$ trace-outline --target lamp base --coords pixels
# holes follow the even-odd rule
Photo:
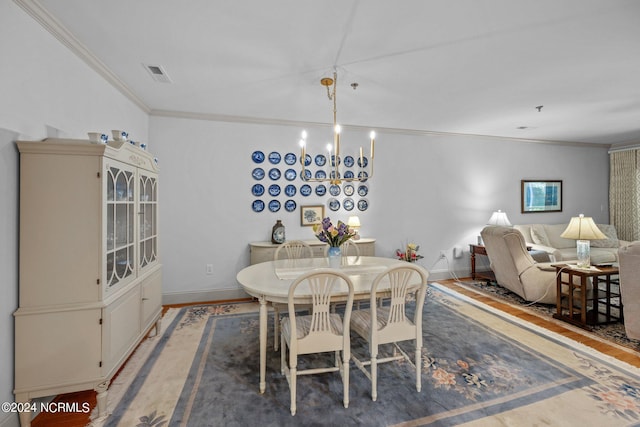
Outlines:
[[[579,268],[589,268],[591,264],[590,263],[590,240],[576,240],[577,256],[578,261],[577,266]]]

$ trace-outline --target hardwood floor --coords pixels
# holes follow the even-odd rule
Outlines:
[[[625,362],[640,369],[640,353],[622,349],[617,346],[590,337],[586,334],[577,331],[573,328],[564,326],[559,322],[546,320],[527,311],[504,303],[490,297],[478,293],[458,285],[452,280],[446,280],[439,283],[455,291],[486,304],[494,308],[581,343],[603,353]],[[32,427],[85,427],[89,422],[89,414],[79,413],[40,413],[32,422]],[[81,405],[87,401],[93,410],[96,403],[95,391],[86,391],[67,394],[56,397],[56,401],[72,404],[76,402]],[[163,307],[163,315],[168,308],[185,306],[190,304],[167,306]]]

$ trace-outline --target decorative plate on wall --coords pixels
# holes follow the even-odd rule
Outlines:
[[[277,168],[273,168],[269,170],[269,177],[273,180],[277,180],[280,178],[281,174],[280,170]]]
[[[368,178],[368,173],[366,171],[362,171],[358,173],[358,177],[361,181],[362,182],[366,182]]]
[[[280,202],[277,200],[271,200],[269,203],[269,210],[272,212],[278,212],[281,206]]]
[[[360,185],[358,188],[358,195],[362,197],[366,196],[368,193],[368,187],[365,185]]]
[[[259,200],[254,200],[252,204],[252,208],[254,212],[260,212],[264,210],[265,206],[264,202],[263,201],[258,199]]]
[[[300,194],[305,197],[310,195],[312,193],[312,189],[310,185],[306,184],[305,184],[300,187]]]
[[[321,196],[325,195],[327,190],[325,185],[321,184],[319,184],[318,186],[317,184],[315,191],[316,195]]]
[[[337,199],[333,198],[330,198],[327,202],[327,204],[330,210],[335,211],[339,210],[340,208],[340,203]]]
[[[326,174],[324,170],[318,170],[317,172],[316,170],[315,177],[317,179],[322,179],[326,178]]]
[[[297,176],[297,172],[293,169],[292,170],[291,168],[286,170],[284,175],[286,180],[291,181],[295,180]]]
[[[265,190],[263,185],[261,184],[254,184],[252,187],[252,193],[253,195],[258,197],[263,195]]]
[[[353,171],[348,170],[344,172],[344,177],[345,179],[349,179],[354,178],[355,175],[354,175]]]
[[[369,203],[367,199],[360,199],[357,204],[358,208],[360,211],[364,211],[368,209]]]
[[[344,186],[343,190],[345,195],[348,196],[352,196],[354,193],[354,187],[352,184],[348,184]],[[345,177],[346,179],[346,175],[345,173]]]
[[[345,210],[349,211],[353,210],[354,206],[354,200],[351,198],[345,198],[342,205]]]
[[[284,157],[284,162],[288,165],[294,165],[295,163],[297,158],[295,154],[293,153],[287,153]]]
[[[269,186],[269,194],[274,197],[278,196],[280,194],[281,190],[280,186],[276,184],[273,184]]]
[[[324,155],[320,154],[316,155],[314,160],[316,165],[319,166],[324,166],[326,163],[326,158]]]
[[[362,162],[360,157],[357,162],[359,167],[367,167],[368,163],[368,161],[367,157],[362,157]]]
[[[354,164],[354,158],[351,156],[346,156],[344,159],[344,165],[347,167],[352,167]]]
[[[309,169],[305,169],[304,173],[304,177],[302,170],[300,173],[300,178],[305,181],[310,179],[312,178],[312,174],[310,170]]]
[[[276,164],[280,163],[281,159],[281,155],[277,152],[271,152],[269,155],[269,159],[270,163],[275,164]]]
[[[254,168],[252,172],[252,177],[257,180],[261,180],[264,178],[265,174],[264,170],[263,169],[258,167],[259,168]]]
[[[285,210],[289,212],[294,212],[297,206],[296,202],[292,200],[287,200],[285,203]]]
[[[284,190],[285,194],[289,197],[293,197],[296,193],[296,188],[294,185],[290,184],[286,186]]]
[[[252,160],[256,163],[261,163],[265,160],[265,156],[263,152],[261,151],[254,151],[252,154]]]
[[[311,164],[312,160],[311,156],[308,154],[306,154],[305,157],[305,166],[309,166]],[[302,163],[302,157],[300,160],[300,163]]]
[[[329,193],[333,196],[337,196],[340,194],[341,190],[340,186],[334,184],[329,187]]]

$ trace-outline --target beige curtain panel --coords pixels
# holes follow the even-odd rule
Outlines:
[[[610,214],[610,222],[615,225],[618,234],[618,238],[629,241],[640,240],[640,206],[639,202],[640,184],[640,150],[636,149],[610,152],[610,190],[609,194]]]

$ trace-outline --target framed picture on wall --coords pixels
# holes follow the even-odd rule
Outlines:
[[[521,180],[521,213],[551,212],[562,212],[562,180]]]
[[[322,220],[324,217],[324,205],[318,205],[316,206],[301,206],[301,226],[312,226],[316,224],[321,224]]]

